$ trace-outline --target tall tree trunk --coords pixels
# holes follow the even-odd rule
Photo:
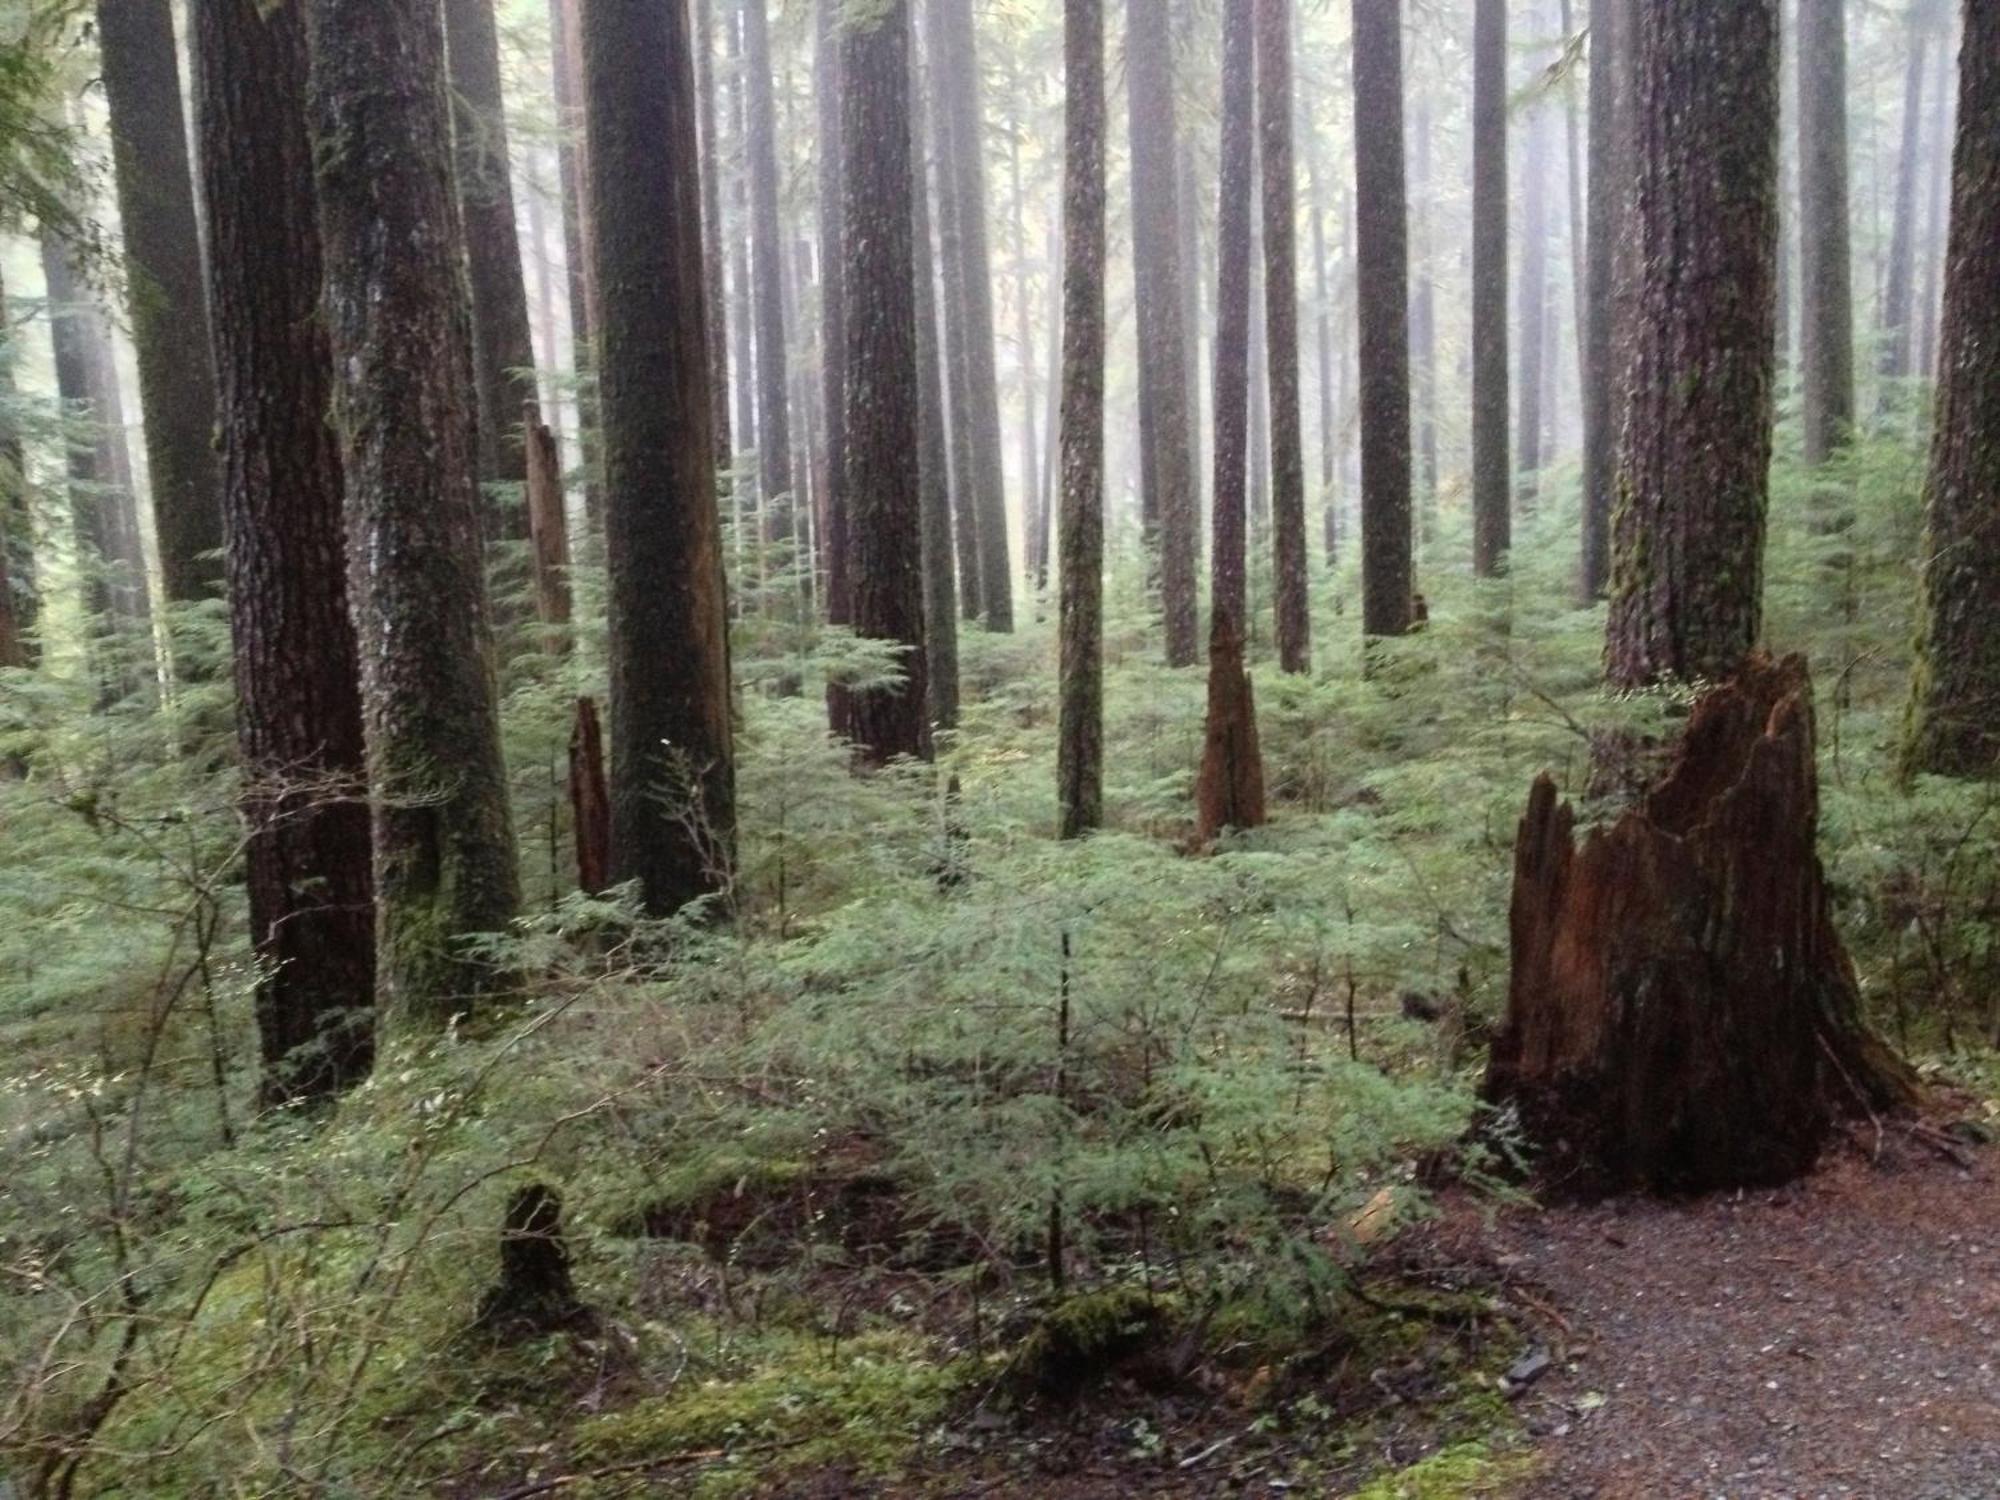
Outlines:
[[[1104,32],[1101,0],[1064,0],[1065,140],[1062,479],[1060,537],[1058,805],[1060,837],[1077,838],[1103,824],[1102,648],[1106,202]]]
[[[1952,177],[1952,121],[1954,112],[1953,55],[1948,27],[1940,42],[1937,77],[1931,116],[1928,177],[1931,185],[1927,216],[1924,288],[1919,309],[1916,369],[1927,377],[1938,371],[1938,327],[1942,304],[1941,285],[1948,241],[1948,190]]]
[[[527,404],[539,415],[525,281],[517,229],[493,0],[445,0],[444,8],[451,91],[455,181],[466,245],[471,299],[480,478],[487,483],[524,487],[528,465],[521,417]],[[522,540],[529,535],[525,505],[517,501],[496,509],[503,535]]]
[[[222,586],[220,492],[213,438],[216,408],[199,237],[171,9],[165,0],[98,0],[97,17],[104,88],[109,107],[114,171],[127,266],[128,302],[138,371],[161,576],[168,600],[179,602],[214,595]]]
[[[256,1003],[266,1101],[323,1095],[365,1077],[373,1057],[374,917],[357,648],[348,608],[342,521],[343,485],[335,435],[325,419],[334,374],[320,310],[321,262],[305,115],[308,58],[298,9],[266,10],[254,0],[196,0],[194,51],[215,358],[223,436],[223,502],[239,745],[245,782],[246,878],[252,940],[261,965]]]
[[[1041,487],[1040,435],[1037,408],[1041,397],[1032,316],[1032,296],[1027,247],[1026,202],[1021,173],[1021,143],[1024,132],[1019,119],[1020,99],[1016,92],[1010,117],[1009,142],[1017,354],[1021,385],[1020,465],[1025,536],[1024,559],[1033,590],[1038,596],[1047,559],[1039,556],[1036,537],[1044,509],[1053,502]],[[1017,74],[1016,89],[1026,86]]]
[[[924,627],[919,409],[910,100],[909,0],[888,0],[864,9],[848,7],[841,28],[842,134],[845,166],[843,242],[853,252],[844,283],[845,488],[850,502],[854,628],[857,635],[901,646],[903,678],[897,685],[853,694],[852,735],[865,760],[877,765],[899,755],[929,759],[932,749]]]
[[[1517,288],[1518,370],[1515,396],[1518,403],[1514,459],[1519,502],[1525,511],[1536,503],[1543,460],[1545,334],[1548,320],[1549,150],[1547,102],[1538,98],[1530,105],[1522,134],[1522,251]]]
[[[1885,412],[1896,400],[1891,384],[1911,375],[1917,199],[1917,182],[1923,167],[1922,130],[1928,31],[1923,5],[1913,4],[1909,21],[1899,157],[1887,282],[1880,318],[1882,338],[1878,369],[1883,381],[1879,404]]]
[[[1567,195],[1565,221],[1571,288],[1570,314],[1577,376],[1577,440],[1580,444],[1582,386],[1584,375],[1586,330],[1588,323],[1587,292],[1587,217],[1583,181],[1584,162],[1574,69],[1576,61],[1582,57],[1583,34],[1575,32],[1572,0],[1559,0],[1559,24],[1565,53],[1571,60],[1563,81],[1565,169]]]
[[[579,383],[576,406],[578,454],[585,475],[584,492],[587,518],[593,527],[601,527],[601,494],[595,479],[595,407],[590,395],[589,374],[596,330],[595,291],[590,279],[589,216],[584,200],[587,153],[579,76],[581,43],[577,31],[576,0],[550,0],[551,66],[558,132],[558,176],[563,212],[563,238],[574,375]]]
[[[17,394],[14,370],[17,348],[4,285],[0,285],[0,667],[28,667],[36,664],[37,584],[27,470],[20,436],[11,413]]]
[[[1311,239],[1315,282],[1316,383],[1320,471],[1319,478],[1325,567],[1331,572],[1338,560],[1338,446],[1333,294],[1325,230],[1325,178],[1321,167],[1318,131],[1308,123],[1305,133],[1305,153],[1309,182]]]
[[[324,315],[334,362],[334,420],[345,481],[350,603],[357,631],[373,825],[380,1003],[400,1017],[438,1024],[508,979],[465,951],[467,939],[505,930],[519,907],[519,881],[500,733],[481,559],[469,320],[451,186],[441,16],[426,0],[316,0],[305,8],[311,59],[309,113],[325,272]]]
[[[1473,103],[1472,408],[1473,565],[1477,576],[1492,577],[1503,571],[1511,541],[1511,465],[1509,453],[1508,267],[1507,24],[1505,0],[1479,0],[1475,12]]]
[[[730,406],[729,362],[721,200],[722,153],[719,112],[714,74],[715,31],[714,0],[695,0],[692,35],[701,153],[701,194],[703,233],[703,274],[709,350],[709,386],[714,434],[712,456],[720,470],[733,465],[734,437]]]
[[[1188,336],[1184,307],[1179,167],[1176,154],[1178,131],[1171,31],[1159,20],[1157,0],[1126,0],[1126,43],[1135,315],[1138,337],[1140,437],[1152,497],[1147,508],[1158,517],[1159,583],[1168,666],[1192,665],[1198,654],[1196,534],[1199,522],[1188,404]]]
[[[1609,578],[1610,530],[1615,472],[1613,271],[1628,184],[1618,127],[1619,84],[1626,0],[1590,0],[1589,181],[1583,385],[1584,429],[1581,594],[1589,601],[1602,596]]]
[[[1959,59],[1960,85],[1936,411],[1926,492],[1928,538],[1924,553],[1924,625],[1905,763],[1914,770],[1963,775],[1988,773],[2000,754],[2000,336],[2000,130],[2000,10],[1982,0],[1967,0]]]
[[[955,537],[959,609],[963,619],[974,622],[984,616],[984,576],[980,538],[981,518],[976,454],[970,320],[967,310],[967,257],[963,246],[962,213],[953,132],[958,107],[948,95],[963,82],[958,66],[950,60],[944,0],[921,0],[928,23],[923,39],[939,101],[935,119],[937,203],[949,444],[948,449]]]
[[[1610,614],[1605,658],[1613,685],[1629,688],[1667,679],[1728,678],[1758,637],[1773,407],[1778,83],[1778,0],[1749,0],[1723,9],[1701,0],[1650,0],[1636,9],[1630,34],[1632,80],[1632,286]]]
[[[1301,674],[1310,668],[1310,630],[1302,411],[1300,390],[1291,22],[1293,0],[1257,0],[1255,66],[1261,121],[1261,157],[1268,369],[1277,647],[1282,671]]]
[[[1211,610],[1227,614],[1239,642],[1246,613],[1246,472],[1248,437],[1250,289],[1255,122],[1255,43],[1254,0],[1223,0],[1222,105],[1217,224],[1217,294],[1214,337]]]
[[[935,132],[936,100],[912,47],[912,135],[913,269],[916,336],[925,631],[929,717],[936,729],[955,729],[959,712],[958,622],[954,566],[949,454],[940,348],[937,257],[931,230],[929,156]]]
[[[826,572],[826,619],[830,625],[852,624],[850,505],[844,485],[845,425],[843,366],[846,258],[842,237],[844,163],[841,135],[841,91],[839,23],[843,0],[815,0],[815,94],[817,142],[817,226],[819,234],[822,402],[824,407],[827,490],[825,552]],[[834,683],[827,691],[830,728],[836,735],[847,735],[849,702],[845,687]],[[949,506],[949,474],[939,473]]]
[[[751,252],[752,213],[747,165],[747,112],[742,42],[741,7],[731,6],[732,19],[724,25],[730,69],[729,108],[735,170],[731,198],[732,242],[727,319],[731,348],[734,453],[728,456],[733,469],[758,448],[758,401]],[[756,484],[733,483],[731,493],[737,567],[734,582],[738,614],[761,585],[761,568],[745,551],[753,554],[760,535],[761,504]]]
[[[1415,454],[1419,533],[1427,543],[1435,523],[1438,478],[1435,279],[1431,235],[1431,168],[1433,124],[1429,100],[1420,96],[1412,106],[1410,126],[1414,139],[1411,161],[1410,195],[1415,215],[1410,323],[1415,431]]]
[[[775,107],[766,0],[741,0],[742,70],[747,132],[744,142],[751,203],[752,298],[756,323],[758,468],[769,541],[794,542],[787,345],[782,286],[784,242],[780,219]]]
[[[982,84],[971,0],[931,0],[937,43],[932,57],[939,74],[944,123],[942,131],[961,263],[962,339],[968,386],[962,420],[969,424],[981,578],[979,598],[988,630],[1005,633],[1013,630],[1012,579],[1000,430],[983,150],[985,138]]]
[[[584,95],[588,120],[595,269],[603,315],[599,356],[604,459],[611,717],[611,878],[638,881],[648,911],[664,914],[726,887],[734,852],[735,798],[725,589],[717,513],[696,128],[698,110],[686,8],[680,4],[634,5],[621,0],[582,0]]]
[[[1404,635],[1413,623],[1414,582],[1412,565],[1407,216],[1404,176],[1400,0],[1353,0],[1355,97],[1357,288],[1360,342],[1360,392],[1362,471],[1363,632],[1370,637]]]
[[[1194,570],[1198,576],[1201,560],[1201,535],[1204,503],[1203,476],[1206,472],[1202,436],[1207,427],[1204,418],[1202,340],[1204,271],[1201,249],[1199,189],[1192,153],[1184,138],[1176,150],[1176,173],[1179,189],[1177,235],[1181,276],[1179,294],[1182,311],[1191,479],[1193,537],[1191,543]]]
[[[1809,465],[1822,463],[1851,438],[1855,409],[1848,186],[1845,0],[1798,0],[1800,182],[1802,427],[1804,456]]]

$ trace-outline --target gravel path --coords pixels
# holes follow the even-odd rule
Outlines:
[[[1540,1436],[1546,1463],[1525,1493],[1554,1500],[2000,1500],[2000,1154],[1988,1150],[1961,1167],[1923,1140],[1895,1133],[1876,1150],[1844,1153],[1809,1181],[1783,1189],[1671,1205],[1629,1200],[1588,1209],[1504,1216],[1489,1234],[1489,1250],[1512,1277],[1532,1283],[1548,1303],[1557,1368],[1523,1397],[1524,1417]]]

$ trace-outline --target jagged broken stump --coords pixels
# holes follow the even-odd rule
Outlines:
[[[1811,683],[1804,659],[1755,656],[1735,680],[1698,700],[1669,772],[1615,822],[1575,838],[1572,812],[1546,774],[1536,781],[1517,838],[1511,917],[1512,964],[1506,1018],[1493,1048],[1482,1092],[1489,1102],[1514,1105],[1553,1182],[1582,1191],[1690,1191],[1781,1182],[1809,1170],[1841,1116],[1890,1110],[1915,1101],[1914,1075],[1863,1025],[1855,973],[1833,924],[1816,842],[1818,810]]]

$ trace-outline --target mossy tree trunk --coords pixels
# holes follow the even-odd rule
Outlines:
[[[512,486],[515,502],[491,512],[501,519],[500,533],[519,540],[530,537],[530,522],[521,495],[528,473],[527,425],[540,420],[524,273],[518,237],[493,0],[447,0],[444,7],[453,112],[454,180],[466,245],[471,299],[480,478],[486,483]]]
[[[1164,626],[1167,665],[1190,666],[1198,657],[1197,563],[1199,510],[1190,428],[1189,391],[1189,329],[1185,321],[1180,230],[1180,195],[1193,187],[1181,182],[1176,156],[1177,118],[1171,29],[1161,22],[1157,0],[1126,0],[1126,59],[1132,203],[1132,247],[1138,344],[1140,440],[1151,500],[1148,509],[1157,516],[1158,582]]]
[[[315,0],[305,8],[310,59],[309,116],[325,271],[323,312],[334,362],[333,418],[345,480],[350,602],[358,640],[374,840],[379,992],[382,1005],[400,1018],[436,1025],[511,979],[466,951],[468,938],[506,930],[519,908],[519,879],[500,734],[482,562],[470,332],[452,191],[441,17],[427,0]]]
[[[254,0],[196,0],[193,15],[212,318],[224,461],[222,489],[239,742],[249,831],[245,864],[252,939],[263,966],[256,998],[265,1099],[275,1102],[330,1093],[365,1077],[373,1057],[374,913],[359,671],[345,576],[342,477],[335,436],[325,419],[334,375],[320,308],[321,256],[306,119],[307,55],[299,10],[267,10]]]
[[[1408,245],[1404,158],[1401,0],[1353,0],[1355,106],[1357,299],[1359,330],[1363,632],[1369,637],[1402,636],[1413,624],[1414,586],[1411,523],[1411,443],[1408,318]]]
[[[1960,58],[1960,101],[1952,173],[1950,234],[1940,341],[1935,421],[1925,492],[1928,534],[1923,556],[1923,633],[1905,759],[1911,770],[1961,775],[1989,773],[2000,756],[2000,10],[1982,0],[1967,0]]]
[[[215,382],[207,335],[207,309],[172,10],[165,0],[99,0],[96,9],[104,89],[109,107],[114,174],[125,251],[129,310],[138,372],[161,577],[167,600],[178,602],[214,596],[223,585],[220,483],[213,438],[216,413]]]
[[[1508,419],[1509,395],[1507,287],[1508,283],[1507,30],[1506,0],[1478,0],[1474,21],[1473,90],[1472,440],[1473,566],[1478,577],[1493,577],[1503,569],[1510,539],[1511,494]]]
[[[1295,0],[1257,0],[1255,53],[1262,188],[1266,347],[1269,394],[1271,498],[1276,613],[1275,633],[1281,670],[1295,674],[1309,671],[1311,651],[1302,406],[1299,361],[1292,12]]]
[[[1797,13],[1799,73],[1799,216],[1801,267],[1800,327],[1803,454],[1808,464],[1821,464],[1851,438],[1855,412],[1855,393],[1847,143],[1846,0],[1799,0]]]
[[[849,257],[844,284],[844,487],[849,498],[854,628],[858,635],[900,645],[903,680],[893,686],[854,693],[851,732],[864,760],[877,765],[899,755],[929,759],[931,751],[924,613],[911,127],[908,0],[888,1],[846,11],[841,30],[844,190],[843,241]]]
[[[626,0],[582,0],[583,66],[596,279],[602,316],[598,355],[608,578],[611,878],[638,881],[647,910],[664,915],[725,886],[734,855],[735,792],[724,571],[717,513],[696,128],[697,106],[687,11],[682,5],[635,5]]]
[[[1731,675],[1758,638],[1773,411],[1778,76],[1778,0],[1749,0],[1721,8],[1701,0],[1650,0],[1630,14],[1631,142],[1630,299],[1623,317],[1626,346],[1607,669],[1613,684],[1631,688],[1668,678],[1721,680]]]
[[[1101,826],[1103,813],[1103,656],[1105,256],[1106,218],[1104,32],[1101,0],[1065,0],[1065,139],[1063,369],[1059,562],[1059,682],[1058,795],[1060,836],[1073,839]]]

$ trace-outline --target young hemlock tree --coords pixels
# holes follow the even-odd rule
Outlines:
[[[588,185],[601,322],[598,362],[603,451],[612,727],[610,769],[612,878],[637,881],[647,910],[665,914],[724,886],[732,863],[735,801],[725,593],[717,508],[701,234],[695,86],[686,7],[583,0],[583,90],[590,141]]]
[[[1255,74],[1259,105],[1268,382],[1270,397],[1271,496],[1276,608],[1276,638],[1281,669],[1292,674],[1310,670],[1310,620],[1305,503],[1305,473],[1299,364],[1294,107],[1292,80],[1292,7],[1296,0],[1256,0]]]
[[[1798,0],[1800,174],[1799,178],[1801,387],[1803,452],[1807,464],[1821,464],[1851,438],[1855,412],[1855,392],[1847,149],[1846,0]]]
[[[1357,280],[1360,386],[1363,631],[1367,637],[1399,636],[1413,624],[1414,584],[1412,561],[1407,219],[1403,149],[1401,0],[1353,0],[1355,108]]]
[[[1626,188],[1618,125],[1620,57],[1627,0],[1590,0],[1589,51],[1587,256],[1582,381],[1583,426],[1584,430],[1581,597],[1591,601],[1603,593],[1609,577],[1610,528],[1615,471],[1613,274]]]
[[[519,906],[519,880],[501,744],[481,554],[469,322],[451,181],[441,15],[427,0],[313,0],[305,9],[310,60],[309,115],[324,268],[323,309],[335,370],[333,417],[345,482],[350,602],[358,639],[373,832],[380,1004],[397,1018],[436,1025],[509,980],[467,952],[467,939],[507,928]]]
[[[1633,62],[1632,281],[1622,399],[1623,415],[1606,664],[1613,685],[1633,688],[1665,679],[1728,678],[1758,638],[1773,413],[1778,84],[1778,0],[1750,0],[1722,9],[1701,0],[1652,0],[1637,9],[1629,36]]]
[[[913,267],[919,413],[920,506],[922,519],[922,557],[929,714],[935,729],[955,728],[959,712],[958,620],[954,566],[948,442],[939,331],[937,260],[932,236],[928,163],[933,108],[917,56],[919,49],[912,45],[912,141]],[[828,367],[838,367],[838,359],[828,359]]]
[[[1001,441],[985,181],[983,85],[971,0],[925,0],[932,8],[933,32],[932,64],[938,78],[943,159],[947,165],[944,190],[957,253],[955,319],[947,317],[948,360],[964,369],[963,403],[954,405],[953,424],[965,424],[971,449],[966,480],[976,513],[980,607],[988,630],[1004,633],[1013,631],[1012,576]]]
[[[471,300],[480,479],[520,487],[527,481],[527,460],[523,422],[524,404],[539,408],[523,266],[518,238],[493,0],[446,0],[444,7],[451,92],[454,178],[466,245]],[[516,504],[492,512],[505,520],[499,529],[512,538],[528,536],[526,507]]]
[[[160,569],[167,599],[178,602],[213,596],[222,584],[219,478],[214,447],[215,385],[206,332],[207,312],[177,51],[170,7],[159,0],[98,0],[96,11],[104,87],[109,109],[116,183]]]
[[[1966,0],[1961,50],[1957,136],[1952,169],[1951,223],[1941,331],[1935,421],[1925,494],[1928,534],[1924,550],[1922,640],[1905,763],[1910,770],[1962,775],[1990,773],[2000,755],[2000,335],[2000,96],[2000,10],[1982,0]]]
[[[295,7],[266,8],[256,0],[196,0],[194,11],[197,111],[224,473],[222,490],[239,742],[249,834],[244,857],[252,941],[262,965],[257,1000],[264,1097],[272,1102],[331,1093],[365,1076],[372,1060],[375,963],[370,842],[357,653],[347,602],[340,461],[326,414],[334,374],[320,312],[321,260],[306,119],[307,60],[301,15]]]
[[[1251,233],[1255,129],[1254,0],[1223,0],[1222,97],[1216,256],[1217,295],[1213,339],[1213,448],[1211,578],[1211,610],[1227,613],[1239,641],[1247,615],[1246,539]]]
[[[795,525],[789,399],[789,379],[783,287],[785,238],[780,218],[775,101],[766,0],[741,0],[742,69],[747,131],[744,141],[751,207],[750,226],[752,293],[756,336],[757,465],[769,541],[803,544],[805,528]]]
[[[1507,271],[1508,168],[1507,163],[1506,0],[1477,0],[1473,49],[1472,364],[1472,444],[1473,564],[1476,575],[1489,578],[1502,571],[1510,543],[1511,481],[1508,423],[1509,407]]]
[[[858,635],[902,646],[902,681],[853,693],[851,735],[867,763],[880,764],[896,756],[931,756],[925,640],[916,316],[908,0],[875,0],[846,10],[841,27],[842,133],[844,160],[843,242],[850,256],[844,283],[844,487],[849,500],[853,626]]]
[[[1180,232],[1180,194],[1193,188],[1181,182],[1175,147],[1178,133],[1171,30],[1161,22],[1157,0],[1126,0],[1126,59],[1132,203],[1132,249],[1137,333],[1141,462],[1148,512],[1157,517],[1158,577],[1168,665],[1187,666],[1199,653],[1197,579],[1199,505],[1191,439],[1189,402],[1190,330],[1185,319]]]
[[[1059,833],[1064,839],[1077,837],[1102,825],[1103,775],[1103,657],[1105,246],[1106,239],[1104,30],[1101,0],[1064,0],[1065,130],[1063,389],[1060,437],[1062,489],[1059,526],[1060,614],[1058,769]]]

